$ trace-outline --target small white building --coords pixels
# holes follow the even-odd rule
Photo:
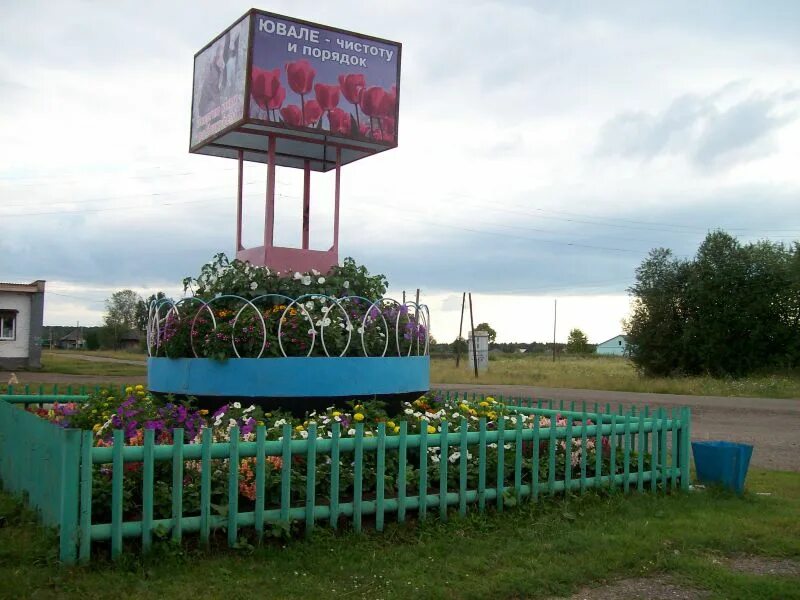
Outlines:
[[[622,335],[618,335],[601,343],[596,346],[596,353],[600,355],[619,356],[627,356],[628,345],[626,336]]]
[[[473,349],[473,343],[472,332],[468,333],[467,345],[468,349],[468,358],[466,366],[468,370],[474,370],[476,365],[475,358],[477,355],[477,369],[479,373],[487,371],[489,363],[489,333],[482,330],[476,330],[474,333],[474,352]]]
[[[0,283],[0,369],[41,368],[41,350],[40,341],[42,333],[45,281],[38,280],[28,284]]]

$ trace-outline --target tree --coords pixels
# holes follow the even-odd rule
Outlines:
[[[142,331],[146,329],[147,325],[150,307],[154,302],[166,298],[165,292],[158,292],[149,296],[147,300],[139,299],[136,306],[135,325],[137,330]]]
[[[462,337],[458,337],[452,342],[451,346],[453,354],[457,357],[467,353],[468,349],[466,340]]]
[[[95,328],[86,332],[85,336],[86,344],[86,349],[91,351],[100,349],[100,340],[98,332]]]
[[[588,343],[588,338],[581,329],[575,328],[570,330],[566,347],[567,352],[574,354],[587,354],[592,352],[593,350],[592,346]]]
[[[115,349],[119,348],[121,340],[124,334],[137,327],[137,309],[144,300],[134,291],[126,289],[114,293],[106,302],[106,314],[104,318],[105,329],[103,338],[107,345],[111,345]]]
[[[710,374],[716,376],[743,376],[759,369],[792,368],[800,362],[800,305],[797,300],[800,289],[800,243],[792,246],[766,241],[744,244],[725,232],[716,231],[707,235],[692,260],[677,260],[668,249],[654,249],[636,271],[636,282],[628,291],[633,297],[631,316],[625,324],[632,360],[645,374],[658,375],[687,374]]]
[[[489,334],[488,339],[489,343],[494,343],[496,339],[496,332],[489,324],[484,322],[479,324],[475,327],[475,331],[485,331]]]

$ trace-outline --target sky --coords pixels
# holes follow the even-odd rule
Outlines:
[[[679,256],[691,257],[707,232],[721,227],[745,241],[764,239],[787,242],[800,238],[800,2],[503,2],[341,1],[334,3],[276,0],[259,8],[403,43],[398,148],[343,168],[340,257],[349,256],[388,277],[392,296],[418,289],[430,310],[434,337],[450,342],[458,333],[462,291],[472,292],[475,323],[490,322],[502,342],[552,340],[554,299],[559,300],[556,337],[561,342],[577,326],[596,344],[622,332],[635,270],[653,247],[669,247]],[[0,3],[0,281],[47,280],[45,325],[101,324],[105,299],[120,288],[182,296],[182,278],[195,274],[216,252],[234,253],[236,173],[234,160],[188,154],[193,54],[253,5],[236,2],[11,2]],[[278,171],[276,244],[300,245],[302,174],[283,168]],[[312,177],[311,247],[325,248],[332,242],[332,174]],[[266,174],[262,164],[245,167],[245,245],[255,245],[261,234]]]

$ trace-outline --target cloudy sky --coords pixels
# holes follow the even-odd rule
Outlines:
[[[708,230],[721,227],[745,239],[800,240],[800,3],[792,2],[490,2],[274,1],[259,8],[403,42],[399,148],[344,168],[340,251],[389,276],[393,293],[419,288],[431,309],[434,336],[447,341],[457,334],[461,291],[473,291],[476,321],[490,321],[502,341],[546,340],[552,336],[553,298],[559,298],[558,340],[564,341],[570,328],[581,327],[595,343],[620,333],[634,270],[652,247],[667,246],[680,255],[691,255]],[[218,252],[234,253],[235,162],[188,154],[193,54],[252,5],[238,2],[43,2],[10,0],[0,6],[0,281],[47,280],[45,324],[99,324],[107,296],[121,288],[182,294],[180,282]],[[284,169],[278,173],[277,243],[300,245],[301,193],[299,173]],[[333,175],[318,175],[312,184],[312,248],[329,246]],[[246,167],[245,243],[256,244],[263,220],[264,166]]]

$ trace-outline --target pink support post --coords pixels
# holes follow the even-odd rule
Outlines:
[[[273,136],[268,136],[268,148],[267,191],[265,221],[264,242],[264,260],[263,264],[267,264],[267,255],[274,245],[274,225],[275,183],[275,158],[276,138]]]
[[[338,261],[339,218],[340,194],[340,178],[341,156],[341,148],[337,146],[336,153],[335,182],[335,196],[334,219],[333,245],[332,250]]]
[[[303,205],[303,219],[302,242],[302,248],[307,250],[309,247],[310,212],[310,181],[311,177],[310,164],[310,160],[304,160],[304,182]]]
[[[240,149],[238,152],[238,180],[237,203],[236,245],[237,252],[243,250],[242,241],[242,213],[243,191],[243,161],[244,151]]]

